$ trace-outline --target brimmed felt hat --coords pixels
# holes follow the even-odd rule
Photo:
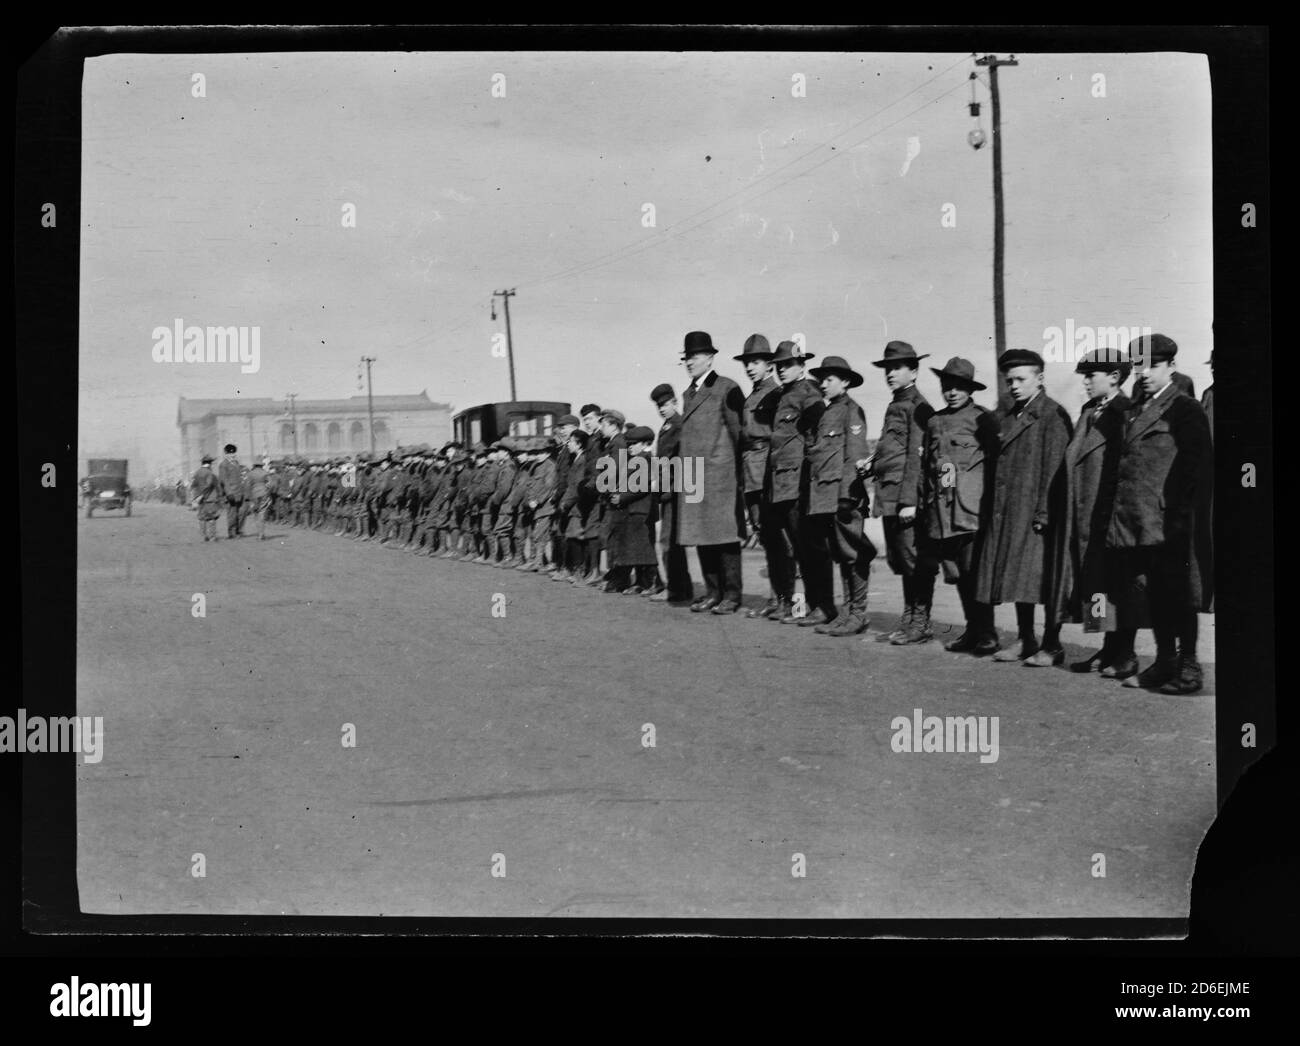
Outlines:
[[[988,387],[974,379],[975,369],[974,364],[964,358],[954,357],[947,362],[943,368],[929,368],[942,379],[947,379],[970,390],[983,390]]]
[[[917,355],[912,345],[902,341],[895,340],[887,343],[883,356],[880,360],[872,361],[872,365],[880,368],[884,368],[894,364],[908,364],[915,366],[921,359],[928,358],[929,354]]]
[[[795,342],[787,340],[780,342],[772,358],[772,362],[778,365],[790,362],[806,362],[815,358],[815,354],[800,350],[799,346]]]
[[[770,361],[773,356],[768,339],[763,335],[756,333],[749,336],[745,342],[742,354],[733,357],[736,361],[745,362],[752,360]]]
[[[819,380],[828,375],[836,375],[844,378],[848,381],[850,389],[863,384],[864,380],[863,376],[852,369],[844,358],[836,356],[827,356],[820,367],[810,369],[810,374]]]

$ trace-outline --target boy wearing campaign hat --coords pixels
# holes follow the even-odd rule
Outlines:
[[[847,392],[864,382],[842,357],[829,356],[810,374],[821,383],[826,405],[818,421],[817,435],[809,451],[809,489],[805,519],[801,527],[808,553],[809,574],[804,577],[810,612],[801,623],[821,634],[842,637],[863,633],[869,625],[866,615],[870,566],[878,551],[863,530],[869,497],[859,472],[868,460],[865,411]],[[846,602],[841,610],[835,607],[832,562],[839,565]]]
[[[765,481],[776,405],[781,395],[781,388],[773,373],[773,353],[766,338],[760,334],[753,334],[745,341],[743,353],[732,358],[743,364],[752,387],[743,404],[740,446],[743,490],[751,548],[755,539],[762,544],[767,562],[770,594],[764,606],[747,611],[748,618],[769,618],[779,607],[781,602],[774,579],[780,572],[779,557],[784,554],[784,540],[770,510],[771,501],[765,495]]]
[[[929,354],[917,355],[910,343],[890,340],[881,359],[872,364],[882,370],[893,397],[886,410],[881,433],[867,470],[874,479],[875,496],[872,515],[882,519],[888,565],[902,580],[905,608],[898,627],[888,638],[896,645],[925,642],[933,637],[930,618],[937,564],[917,550],[917,526],[924,427],[934,411],[916,385],[919,362]]]
[[[919,499],[920,553],[941,565],[946,583],[956,585],[963,609],[966,630],[956,639],[945,644],[946,651],[984,656],[999,650],[992,607],[976,599],[975,553],[978,536],[988,518],[990,485],[986,483],[998,450],[998,427],[993,415],[973,400],[972,393],[988,387],[976,379],[972,362],[955,356],[942,368],[929,368],[938,376],[945,405],[927,420],[923,436]]]
[[[986,604],[1016,603],[1018,642],[994,655],[995,662],[1019,662],[1028,667],[1049,667],[1064,663],[1064,650],[1059,639],[1060,625],[1051,609],[1054,559],[1050,554],[1064,521],[1064,457],[1073,432],[1068,413],[1044,391],[1044,359],[1032,349],[1009,349],[997,361],[1010,393],[1010,405],[1000,405],[994,416],[999,426],[999,450],[994,471],[991,510],[980,541],[977,588],[977,599]],[[1037,603],[1046,607],[1043,642],[1040,646],[1034,630],[1034,614]]]

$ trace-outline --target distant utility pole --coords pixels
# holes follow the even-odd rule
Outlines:
[[[500,296],[503,300],[504,312],[506,327],[511,399],[511,401],[517,400],[516,382],[513,355],[512,337],[509,307],[509,298],[516,295],[516,289],[493,291],[493,303],[492,318],[495,319],[495,299]]]
[[[291,423],[293,443],[293,450],[296,458],[298,454],[298,434],[296,420],[296,408],[295,401],[298,394],[286,394],[286,398],[290,405]]]
[[[976,65],[988,68],[992,115],[994,218],[994,297],[996,358],[1000,358],[1006,347],[1004,280],[1004,222],[1002,168],[1002,151],[998,78],[998,67],[1019,65],[1013,55],[1008,59],[1001,59],[994,55],[986,55],[975,60]],[[997,390],[999,403],[1009,402],[1009,394],[1004,376],[998,368]]]
[[[370,451],[372,459],[376,451],[373,411],[373,400],[371,374],[371,366],[377,359],[373,357],[363,356],[360,361],[366,365],[368,412],[368,420]]]

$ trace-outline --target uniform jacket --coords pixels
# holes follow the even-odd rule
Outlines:
[[[999,454],[993,463],[991,511],[981,536],[976,598],[987,603],[1021,602],[1051,604],[1053,564],[1047,551],[1055,547],[1055,528],[1062,526],[1064,510],[1064,457],[1073,430],[1067,411],[1042,391],[1019,412],[1004,406],[994,413],[999,425]],[[1035,522],[1045,529],[1035,533]]]
[[[914,383],[905,389],[895,391],[890,404],[886,409],[881,435],[875,449],[872,469],[875,491],[874,516],[897,515],[900,508],[919,506],[921,469],[925,424],[935,412]]]
[[[242,490],[244,498],[256,500],[267,496],[269,492],[269,477],[264,471],[258,468],[251,468],[245,478]]]
[[[219,464],[217,474],[226,497],[231,500],[241,500],[243,496],[243,483],[245,471],[236,459],[223,458]]]
[[[732,543],[743,540],[746,528],[740,473],[739,445],[741,433],[744,397],[738,385],[730,379],[711,371],[695,393],[689,388],[684,392],[680,456],[702,462],[702,470],[696,465],[696,481],[702,484],[702,498],[694,504],[681,497],[675,502],[680,518],[677,524],[678,542],[685,546],[705,546]]]
[[[667,487],[660,477],[657,477],[658,516],[662,524],[660,540],[668,543],[677,542],[674,528],[679,517],[676,507],[680,495]],[[678,457],[680,452],[681,426],[681,414],[673,414],[662,422],[657,438],[655,454],[663,463]]]
[[[1173,542],[1187,558],[1189,599],[1196,609],[1208,610],[1213,593],[1213,567],[1211,523],[1213,488],[1213,452],[1208,420],[1196,400],[1169,387],[1145,410],[1134,408],[1128,413],[1119,461],[1114,507],[1106,537],[1107,546],[1116,549],[1158,547]]]
[[[986,464],[995,460],[999,447],[998,424],[993,414],[969,399],[963,406],[955,410],[947,407],[932,414],[925,424],[918,514],[925,534],[932,542],[978,533],[988,514],[991,488],[985,486]]]
[[[219,475],[208,466],[201,466],[196,472],[190,484],[191,497],[196,498],[200,503],[207,504],[215,503],[221,500],[224,495]]]
[[[777,404],[781,396],[781,386],[770,374],[757,384],[744,401],[740,448],[741,448],[743,487],[745,494],[760,492],[764,489],[770,443]]]
[[[512,515],[522,511],[527,511],[528,492],[531,486],[534,463],[522,465],[515,462],[515,472],[511,480],[510,488],[502,504],[502,510],[506,513]]]
[[[537,507],[533,512],[535,520],[552,516],[556,512],[558,467],[555,459],[548,457],[535,463],[526,497],[526,502],[536,501]]]
[[[811,515],[837,512],[841,500],[851,500],[860,511],[865,510],[867,499],[866,489],[858,473],[857,463],[868,458],[866,418],[862,407],[847,393],[828,404],[820,414],[815,439],[808,451],[809,463],[809,490],[806,512]]]
[[[1121,392],[1108,401],[1097,416],[1095,401],[1084,404],[1066,452],[1064,466],[1065,496],[1062,526],[1054,530],[1058,541],[1053,551],[1055,562],[1053,573],[1054,593],[1052,603],[1057,620],[1101,626],[1096,614],[1094,596],[1110,592],[1105,542],[1113,506],[1126,417],[1133,404]]]
[[[825,406],[820,389],[811,379],[802,378],[783,388],[775,406],[767,469],[767,491],[770,502],[797,501],[806,487],[807,473],[806,463],[807,449],[814,437],[820,415]]]

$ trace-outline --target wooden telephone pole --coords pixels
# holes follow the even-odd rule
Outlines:
[[[1001,59],[993,54],[976,59],[975,64],[988,68],[991,106],[993,157],[994,225],[994,272],[995,360],[1000,358],[1006,348],[1004,277],[1004,216],[1002,170],[1002,148],[1000,118],[1000,97],[998,83],[998,67],[1019,65],[1013,55],[1008,59]],[[998,404],[1009,404],[1009,395],[1004,377],[999,368],[997,375]]]
[[[516,295],[516,289],[493,291],[493,316],[495,320],[495,297],[503,298],[504,314],[506,327],[511,401],[517,401],[516,381],[513,354],[512,337],[509,307],[509,298]]]
[[[372,383],[371,378],[371,366],[377,358],[364,356],[360,359],[366,365],[368,413],[368,421],[370,453],[373,460],[376,450],[374,429]]]
[[[295,401],[298,394],[286,394],[285,398],[289,402],[290,408],[292,435],[294,456],[297,457],[299,452],[298,443],[298,434],[296,420],[296,408]]]

